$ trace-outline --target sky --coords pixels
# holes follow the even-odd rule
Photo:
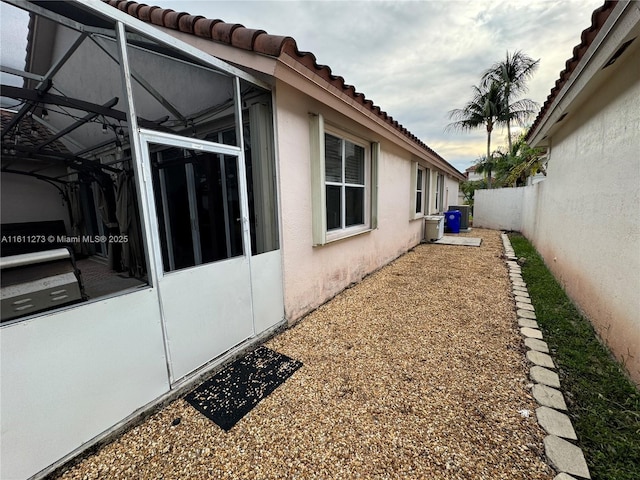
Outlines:
[[[473,85],[477,85],[483,72],[511,52],[520,50],[541,63],[530,83],[526,97],[543,104],[580,39],[581,32],[590,26],[592,12],[603,4],[604,0],[406,0],[386,1],[378,0],[356,1],[334,0],[193,0],[145,0],[146,3],[264,30],[271,34],[291,36],[296,40],[299,50],[313,52],[319,64],[328,65],[335,75],[339,75],[463,173],[486,152],[486,132],[484,128],[469,132],[446,131],[450,111],[462,107],[471,98]],[[18,68],[24,64],[24,38],[13,38],[18,29],[3,28],[0,33],[2,64]],[[17,9],[0,8],[4,24],[26,24],[26,16],[22,21],[6,17]],[[494,130],[492,145],[495,149],[506,144],[506,131]]]
[[[291,36],[296,40],[299,50],[312,52],[320,64],[329,65],[333,73],[343,78],[462,172],[476,161],[486,150],[486,131],[482,129],[470,133],[445,131],[451,110],[462,107],[471,97],[471,87],[478,84],[483,71],[504,58],[507,52],[519,50],[540,61],[540,66],[530,82],[526,97],[543,104],[580,39],[581,31],[590,26],[592,12],[603,4],[604,0],[497,0],[346,1],[342,0],[238,1],[191,1],[147,0],[146,3],[264,30],[271,34]],[[506,145],[506,132],[494,131],[493,146]]]

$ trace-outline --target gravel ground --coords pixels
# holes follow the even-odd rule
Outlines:
[[[555,473],[544,463],[543,434],[534,417],[535,404],[529,392],[523,344],[518,332],[506,266],[502,258],[501,232],[475,229],[468,236],[483,237],[481,248],[423,244],[341,294],[265,345],[302,362],[304,366],[227,433],[179,399],[62,475],[63,479],[277,479],[541,479],[551,480]],[[521,415],[522,410],[532,411],[529,417]]]

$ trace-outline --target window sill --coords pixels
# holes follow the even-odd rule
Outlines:
[[[326,236],[326,242],[323,244],[319,244],[313,246],[315,247],[319,247],[347,239],[367,233],[371,232],[373,229],[368,226],[362,226],[360,227],[355,227],[347,230],[336,232],[328,232]]]
[[[424,213],[420,213],[418,214],[417,214],[413,217],[408,220],[411,222],[418,220],[422,220],[424,218],[425,214]]]

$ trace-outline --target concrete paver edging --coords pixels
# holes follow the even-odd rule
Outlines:
[[[563,472],[554,477],[554,480],[575,480],[575,477],[573,477],[564,472]]]
[[[544,448],[548,464],[559,473],[553,480],[576,480],[576,478],[591,478],[584,454],[571,440],[577,440],[577,436],[568,415],[559,410],[567,411],[567,406],[560,388],[560,383],[555,364],[549,353],[549,347],[543,340],[543,334],[539,329],[536,320],[535,310],[530,299],[526,285],[521,275],[521,268],[508,236],[503,232],[502,237],[507,267],[512,286],[518,325],[526,347],[527,347],[526,358],[532,365],[530,369],[530,377],[532,381],[532,395],[540,406],[536,411],[536,417],[540,426],[548,433],[544,440]]]
[[[534,320],[532,320],[524,318],[518,318],[518,325],[521,327],[526,327],[530,328],[537,329],[539,328],[538,323]]]
[[[525,338],[524,342],[526,347],[532,350],[538,351],[544,353],[549,353],[549,349],[547,343],[541,340],[537,339],[529,338]]]
[[[539,366],[547,368],[554,369],[555,365],[552,359],[548,354],[539,352],[534,350],[529,350],[526,354],[527,359],[532,363]]]
[[[532,388],[532,393],[537,402],[541,405],[550,407],[556,410],[567,410],[567,408],[562,392],[553,388],[540,384],[535,384]]]
[[[524,310],[518,309],[516,313],[518,317],[520,317],[535,320],[536,318],[535,312],[530,311],[528,310]]]

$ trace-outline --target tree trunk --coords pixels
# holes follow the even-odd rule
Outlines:
[[[510,118],[509,92],[508,85],[507,88],[505,92],[505,105],[507,117],[506,119],[508,139],[508,155],[512,155],[512,141],[511,137]]]
[[[487,153],[486,162],[488,162],[488,166],[487,170],[488,174],[488,182],[487,180],[488,189],[492,189],[492,181],[491,176],[492,170],[491,165],[492,167],[491,149],[490,144],[491,146],[491,139],[492,125],[488,123],[487,128]]]

